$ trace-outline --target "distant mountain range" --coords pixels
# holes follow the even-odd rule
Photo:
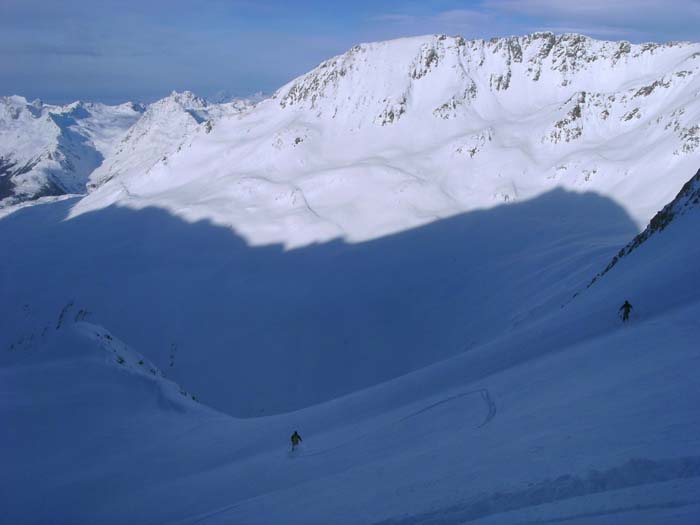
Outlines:
[[[153,156],[157,159],[161,149],[167,150],[195,126],[214,115],[241,111],[250,107],[252,103],[246,100],[230,98],[224,103],[213,105],[189,92],[175,93],[151,105],[127,103],[114,106],[79,101],[63,106],[45,104],[38,100],[30,102],[20,96],[0,97],[0,207],[48,196],[85,193],[92,186],[89,182],[93,174],[97,181],[109,176],[110,171],[119,165],[125,151],[132,153],[130,149],[136,140],[141,143],[147,157]],[[154,121],[167,122],[171,130],[161,128]]]
[[[0,203],[6,205],[47,195],[90,192],[110,181],[115,181],[86,202],[87,207],[121,198],[115,191],[133,195],[167,190],[146,174],[167,168],[169,185],[187,184],[201,197],[228,194],[227,208],[255,207],[258,212],[289,217],[265,232],[264,238],[292,243],[343,235],[363,239],[471,209],[527,198],[557,186],[606,194],[625,204],[641,226],[673,196],[683,182],[675,174],[691,172],[700,155],[700,44],[637,44],[606,42],[572,34],[539,33],[522,37],[473,40],[438,35],[359,45],[284,86],[270,98],[211,103],[190,93],[175,93],[147,107],[134,104],[111,106],[78,102],[59,108],[15,97],[0,98]],[[253,235],[259,219],[247,215],[222,218]],[[197,213],[216,219],[213,210],[201,210]]]

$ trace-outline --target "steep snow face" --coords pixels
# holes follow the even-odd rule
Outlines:
[[[626,297],[634,306],[632,321],[660,315],[666,312],[684,308],[699,301],[700,268],[695,261],[700,260],[700,247],[695,240],[700,222],[700,171],[688,180],[674,199],[652,218],[645,230],[631,240],[590,283],[587,289],[576,295],[570,304],[581,311],[595,307],[593,302],[608,290],[619,290],[620,302]],[[698,326],[695,322],[694,329],[698,334]]]
[[[38,198],[42,196],[84,192],[88,176],[104,159],[112,154],[114,145],[126,131],[140,117],[143,110],[141,106],[130,103],[114,106],[92,103],[75,102],[65,106],[44,105],[39,99],[30,103],[20,96],[0,97],[0,206]]]
[[[700,44],[634,45],[624,42],[600,42],[581,36],[543,33],[517,38],[469,41],[441,35],[359,45],[284,86],[273,97],[244,112],[223,115],[212,126],[176,125],[177,133],[163,141],[157,155],[133,149],[114,183],[105,185],[74,208],[74,214],[119,202],[138,207],[152,204],[169,209],[191,220],[206,218],[235,229],[254,244],[280,242],[292,247],[341,236],[353,241],[374,238],[463,212],[531,198],[559,187],[579,192],[592,191],[610,197],[626,208],[640,227],[673,196],[683,181],[678,174],[692,170],[700,158]]]
[[[605,269],[594,278],[589,285],[589,288],[600,277],[604,275],[608,272],[619,262],[621,258],[627,256],[656,234],[664,230],[675,221],[687,213],[697,213],[700,208],[700,169],[695,176],[690,179],[683,187],[676,197],[652,218],[648,226],[619,252],[610,262]]]
[[[115,148],[114,154],[107,158],[103,164],[91,174],[89,188],[98,187],[121,173],[138,173],[146,177],[153,166],[158,162],[167,163],[168,155],[181,149],[187,137],[199,131],[210,132],[213,121],[229,114],[235,114],[249,110],[254,103],[247,99],[237,99],[219,104],[212,104],[188,91],[180,93],[174,92],[167,97],[149,105],[142,118],[132,127]]]

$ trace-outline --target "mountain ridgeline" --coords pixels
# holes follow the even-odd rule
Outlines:
[[[337,169],[350,163],[371,163],[405,153],[429,157],[430,167],[445,174],[437,192],[462,202],[464,193],[482,192],[478,203],[461,204],[460,209],[532,196],[556,184],[588,189],[613,188],[645,165],[632,154],[601,158],[588,153],[592,148],[618,145],[635,153],[653,153],[679,165],[700,153],[700,110],[697,103],[700,44],[636,44],[600,41],[574,34],[536,33],[529,36],[478,40],[438,35],[359,45],[282,87],[269,99],[236,99],[223,103],[211,103],[189,92],[175,93],[146,107],[131,103],[115,106],[78,102],[65,106],[53,106],[15,96],[0,98],[0,206],[51,195],[91,191],[115,177],[144,174],[188,146],[202,131],[209,132],[218,120],[227,128],[245,116],[237,134],[226,137],[229,146],[239,150],[255,136],[266,141],[257,148],[271,171],[290,171],[301,166]],[[360,142],[363,153],[338,155],[340,143]],[[306,156],[315,145],[328,162],[308,162]],[[636,219],[644,223],[652,209],[645,207]],[[227,157],[243,161],[234,150]],[[449,208],[449,203],[435,203],[438,208]],[[669,201],[667,193],[658,204]]]
[[[700,207],[700,169],[694,176],[684,184],[677,196],[653,217],[646,228],[616,254],[603,271],[596,275],[589,284],[588,287],[592,286],[596,281],[615,267],[622,258],[629,255],[656,234],[660,233],[680,217],[691,211],[697,212]]]
[[[189,92],[173,93],[167,97],[148,106],[129,102],[114,106],[80,101],[62,106],[46,104],[39,100],[30,102],[20,96],[0,97],[0,208],[42,197],[84,193],[110,177],[114,170],[127,166],[147,170],[150,165],[137,164],[132,166],[127,159],[132,156],[134,147],[147,150],[146,158],[154,162],[162,158],[162,153],[169,151],[196,127],[208,119],[225,113],[242,111],[250,107],[250,103],[244,99],[213,105]]]
[[[29,102],[21,96],[0,97],[0,207],[45,196],[60,195],[67,193],[83,193],[89,176],[112,152],[114,143],[138,120],[144,110],[143,106],[130,103],[114,106],[100,104],[77,102],[64,106],[47,105],[38,100]]]
[[[131,199],[153,202],[193,219],[205,217],[231,226],[255,243],[278,242],[293,246],[340,237],[356,240],[373,238],[467,211],[530,199],[559,187],[578,192],[594,191],[624,205],[639,227],[672,198],[684,181],[681,174],[694,171],[700,158],[700,44],[638,44],[604,42],[577,35],[538,34],[515,38],[474,40],[436,35],[359,45],[283,86],[269,98],[249,107],[226,107],[176,95],[153,105],[91,178],[92,193],[74,210],[75,214]],[[176,187],[187,194],[187,204],[173,192]],[[659,173],[664,174],[664,185],[658,185]]]

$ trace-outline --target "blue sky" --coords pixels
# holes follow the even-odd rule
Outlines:
[[[637,41],[700,40],[700,0],[438,0],[434,1],[364,0],[346,1],[218,0],[100,0],[0,0],[0,94],[18,94],[55,103],[83,99],[117,102],[127,100],[152,101],[174,90],[189,89],[207,97],[223,90],[238,95],[271,91],[329,57],[343,52],[356,43],[429,33],[461,34],[467,38],[484,38],[549,30],[557,32],[579,32],[598,38]]]

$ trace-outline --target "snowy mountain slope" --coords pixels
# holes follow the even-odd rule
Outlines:
[[[432,36],[360,45],[284,86],[270,99],[243,113],[222,117],[207,134],[200,128],[170,142],[168,154],[145,172],[132,155],[133,169],[126,167],[114,181],[99,188],[75,208],[74,215],[118,202],[134,207],[157,205],[193,221],[204,218],[232,227],[254,245],[279,242],[291,247],[342,237],[355,241],[375,238],[463,212],[531,198],[557,188],[600,193],[623,205],[640,227],[673,196],[682,182],[678,177],[698,164],[700,44],[634,45],[623,42],[600,42],[582,36],[542,34],[488,41]]]
[[[12,426],[3,432],[1,453],[5,473],[2,477],[0,521],[4,523],[84,522],[84,492],[74,492],[72,488],[88,478],[99,486],[100,472],[108,462],[132,464],[133,453],[147,438],[144,434],[151,425],[164,430],[178,428],[185,415],[210,412],[191,399],[192,395],[163,377],[162,372],[145,357],[134,351],[103,328],[83,320],[89,313],[68,303],[51,319],[43,319],[47,325],[0,355],[0,381],[3,393],[0,409],[4,421]],[[52,499],[59,493],[65,507],[56,514],[50,514],[57,509],[39,502],[44,498]],[[22,310],[27,319],[36,315],[30,306]]]
[[[336,241],[288,250],[281,245],[253,246],[227,228],[203,220],[191,224],[155,206],[137,210],[117,205],[67,219],[77,199],[24,208],[0,220],[0,238],[14,258],[0,261],[7,324],[16,328],[0,334],[0,347],[10,346],[18,336],[20,305],[28,303],[49,315],[71,300],[81,304],[136,348],[147,348],[147,355],[174,379],[196,392],[202,401],[228,413],[245,416],[284,411],[323,401],[394,377],[472,348],[560,308],[637,230],[629,215],[607,198],[558,190],[531,200],[460,215],[380,239],[358,243]],[[172,345],[178,347],[175,362],[170,366]]]
[[[688,212],[692,212],[698,208],[700,203],[700,169],[683,187],[675,198],[653,217],[646,229],[638,235],[619,252],[611,261],[604,270],[595,277],[589,285],[589,287],[600,277],[604,275],[614,267],[619,261],[623,257],[629,254],[651,238],[655,234],[661,232],[680,216]]]
[[[693,241],[700,219],[700,208],[691,201],[666,227],[630,252],[601,279],[569,303],[452,358],[376,386],[291,413],[241,420],[212,412],[173,393],[175,400],[161,404],[157,389],[134,387],[135,376],[114,360],[114,353],[77,342],[77,336],[103,342],[105,330],[81,323],[77,304],[64,314],[55,311],[48,330],[69,340],[42,349],[35,347],[4,353],[0,372],[6,392],[0,410],[14,432],[0,436],[2,460],[15,475],[2,478],[2,519],[11,522],[40,522],[54,519],[108,523],[288,523],[481,524],[546,523],[695,525],[700,514],[700,445],[698,316],[700,312],[699,246]],[[636,306],[630,325],[622,325],[614,314],[625,296]],[[65,452],[52,454],[50,461],[36,460],[36,450],[57,449],[42,436],[58,436]],[[290,454],[286,440],[295,428],[305,438],[300,449]],[[25,214],[43,209],[48,224],[56,203],[23,210]],[[549,275],[565,292],[569,281]],[[78,361],[63,353],[77,346]],[[23,317],[46,318],[32,308]],[[266,372],[272,375],[278,365],[272,361]],[[275,385],[287,395],[288,385]],[[43,324],[26,320],[26,327]]]
[[[133,123],[139,118],[143,110],[141,106],[129,103],[116,106],[108,106],[101,104],[77,102],[64,106],[45,105],[39,99],[30,103],[20,96],[0,97],[0,205],[7,205],[48,195],[83,192],[88,176],[102,161],[112,153],[113,146]]]
[[[178,150],[187,136],[202,130],[206,133],[211,129],[212,121],[228,114],[235,114],[246,111],[252,107],[253,103],[245,98],[219,104],[212,104],[188,91],[180,93],[176,92],[148,106],[144,114],[122,139],[116,147],[113,155],[109,157],[91,174],[89,188],[97,187],[122,172],[137,172],[145,176],[149,173],[151,167],[159,161],[166,162],[168,154]]]
[[[160,160],[173,148],[179,147],[181,140],[205,121],[249,110],[259,99],[235,99],[213,105],[189,92],[174,93],[148,106],[129,103],[116,106],[85,102],[77,102],[64,106],[47,105],[38,100],[30,103],[20,96],[0,97],[0,205],[6,206],[51,195],[82,193],[125,169],[136,169],[147,172],[151,165]]]

